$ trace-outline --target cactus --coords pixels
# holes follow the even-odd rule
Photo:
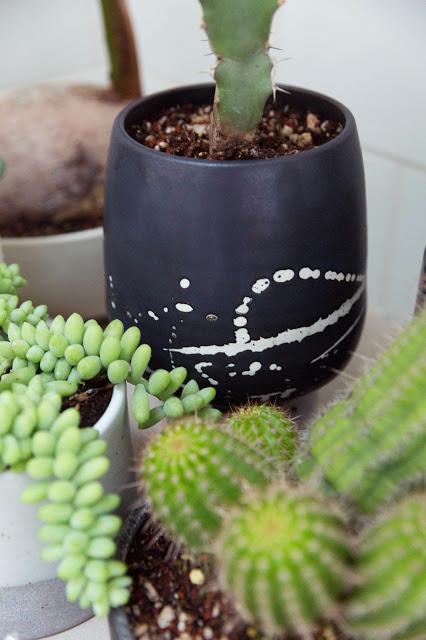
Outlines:
[[[261,119],[264,107],[273,90],[271,75],[272,69],[272,62],[269,55],[269,45],[268,40],[273,15],[284,0],[208,0],[200,0],[202,6],[204,23],[211,46],[218,60],[215,72],[216,90],[210,134],[210,145],[211,153],[223,150],[229,143],[233,144],[252,139],[257,125]]]
[[[222,586],[233,594],[239,607],[248,618],[258,622],[263,630],[268,633],[290,632],[307,637],[316,621],[334,612],[339,596],[343,593],[350,555],[350,550],[342,516],[321,498],[288,488],[271,488],[265,497],[254,496],[241,508],[235,510],[225,522],[216,550]]]
[[[364,532],[358,560],[358,569],[360,576],[360,583],[347,608],[347,617],[351,631],[358,640],[423,640],[426,636],[426,493],[408,496]]]
[[[194,549],[204,549],[219,532],[224,507],[237,504],[242,498],[244,486],[267,487],[269,466],[262,456],[254,451],[250,446],[210,423],[197,420],[192,421],[172,423],[149,443],[146,449],[141,467],[141,476],[143,488],[155,515],[165,530],[173,539]]]
[[[270,405],[249,405],[233,412],[228,418],[228,423],[231,433],[235,433],[239,437],[249,442],[264,455],[269,459],[273,460],[280,466],[292,461],[296,447],[296,437],[295,426],[289,417],[277,408]]]
[[[319,468],[327,485],[356,503],[367,512],[372,512],[380,505],[389,501],[399,493],[423,481],[426,461],[426,312],[422,312],[389,348],[367,374],[362,377],[347,400],[340,402],[323,415],[312,427],[309,438],[309,451],[312,461],[301,469],[310,468],[313,473]]]

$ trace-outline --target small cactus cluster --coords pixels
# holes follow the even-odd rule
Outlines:
[[[273,488],[265,496],[249,499],[243,508],[231,514],[218,541],[216,552],[220,562],[222,586],[233,593],[246,615],[257,620],[263,630],[269,633],[278,633],[284,629],[291,633],[308,634],[317,620],[335,612],[337,599],[344,591],[351,552],[342,516],[322,498],[285,487]]]
[[[195,549],[214,550],[222,587],[232,594],[241,612],[268,633],[286,632],[309,638],[321,622],[332,619],[357,640],[419,640],[426,637],[426,494],[414,493],[405,498],[390,511],[377,515],[383,504],[424,484],[426,427],[426,312],[422,313],[357,384],[348,398],[335,404],[313,424],[302,460],[292,473],[292,458],[299,458],[291,422],[274,407],[257,406],[240,409],[219,426],[185,421],[169,426],[149,444],[142,470],[142,483],[155,515],[174,539]],[[262,469],[261,483],[251,481],[247,476],[247,447],[259,457],[252,469]]]
[[[293,422],[288,415],[271,405],[259,404],[254,404],[241,408],[230,414],[227,423],[231,432],[235,434],[242,439],[248,441],[266,457],[272,461],[276,462],[278,467],[282,468],[282,462],[292,462],[296,448],[295,428]]]
[[[269,53],[269,35],[273,16],[284,0],[206,0],[200,0],[203,12],[203,22],[212,48],[217,58],[217,64],[215,70],[216,91],[213,110],[213,117],[210,135],[211,151],[220,150],[230,142],[249,140],[253,137],[256,128],[261,119],[266,102],[273,92],[272,77],[272,63]]]
[[[144,454],[141,472],[144,489],[154,512],[164,528],[177,542],[182,542],[193,549],[204,549],[217,534],[221,524],[223,507],[238,504],[242,498],[244,486],[264,488],[268,485],[268,465],[262,456],[247,444],[208,422],[193,419],[189,422],[176,422],[151,440]]]
[[[111,513],[119,505],[119,496],[106,493],[100,481],[108,469],[109,461],[105,455],[106,443],[93,428],[80,428],[80,415],[76,409],[70,408],[61,412],[62,399],[60,395],[47,389],[40,376],[34,376],[27,386],[14,384],[12,389],[0,394],[0,462],[2,469],[7,468],[16,472],[25,471],[35,482],[27,487],[21,498],[26,503],[44,502],[37,513],[44,524],[39,531],[40,540],[47,543],[42,553],[43,560],[58,563],[57,576],[66,582],[66,593],[70,601],[79,600],[82,609],[92,606],[97,615],[106,615],[110,606],[118,606],[127,602],[130,580],[126,574],[126,565],[114,560],[115,548],[114,538],[121,526],[121,518]]]
[[[340,402],[319,418],[310,431],[309,442],[309,453],[315,463],[307,466],[315,473],[321,472],[325,483],[354,502],[365,512],[373,512],[381,505],[391,501],[397,494],[423,482],[426,464],[426,315],[423,311],[382,356],[366,375],[362,376],[348,399]]]

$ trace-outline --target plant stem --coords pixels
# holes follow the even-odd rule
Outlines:
[[[136,43],[127,7],[126,0],[100,0],[103,17],[105,34],[110,63],[110,75],[113,88],[118,95],[124,99],[139,97],[143,90],[140,82]]]

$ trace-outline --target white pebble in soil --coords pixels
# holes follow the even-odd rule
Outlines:
[[[265,278],[257,280],[252,287],[252,291],[257,294],[261,294],[263,292],[268,288],[270,284],[270,280],[266,278]]]
[[[162,629],[166,629],[175,618],[175,612],[171,606],[168,605],[163,608],[158,616],[157,621],[158,626]]]
[[[175,306],[178,311],[185,313],[189,313],[193,311],[193,307],[190,305],[186,303],[176,303],[176,305]]]
[[[249,365],[249,370],[247,371],[243,371],[242,374],[244,376],[254,376],[260,370],[262,366],[260,362],[255,361]]]
[[[308,267],[305,267],[299,270],[299,277],[304,280],[306,280],[310,278],[314,279],[318,279],[320,276],[320,271],[319,269],[315,269],[313,270]]]
[[[278,283],[282,283],[287,282],[293,279],[295,274],[293,270],[291,269],[286,269],[282,270],[279,270],[274,273],[273,277],[274,281]]]
[[[188,278],[184,278],[180,280],[180,284],[181,288],[185,289],[189,288],[190,284],[190,280]]]

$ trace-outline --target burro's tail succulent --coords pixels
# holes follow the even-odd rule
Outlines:
[[[409,496],[365,531],[361,545],[358,566],[360,584],[348,607],[347,616],[353,636],[360,640],[423,640],[426,636],[426,493]]]
[[[290,632],[309,638],[314,623],[336,611],[338,598],[344,590],[350,552],[344,522],[340,514],[320,497],[285,487],[271,488],[264,497],[254,496],[241,508],[235,510],[225,522],[217,544],[217,558],[222,586],[231,592],[247,618],[256,621],[266,633]]]
[[[246,487],[266,488],[268,481],[268,465],[265,459],[248,445],[213,424],[199,420],[194,419],[183,422],[171,423],[163,432],[153,438],[146,448],[141,469],[143,488],[157,519],[174,540],[195,549],[205,548],[219,531],[224,508],[238,504]]]
[[[367,374],[360,379],[349,398],[331,407],[312,427],[309,439],[309,450],[312,464],[301,468],[303,472],[308,467],[314,474],[319,470],[325,482],[340,494],[349,498],[365,511],[372,512],[384,503],[389,503],[395,496],[424,482],[426,463],[426,312],[422,312],[389,348]]]
[[[210,136],[212,154],[224,149],[229,143],[233,144],[249,140],[253,137],[257,125],[261,118],[265,104],[273,90],[271,77],[272,63],[269,53],[269,36],[273,14],[285,0],[200,0],[203,9],[204,23],[212,49],[217,57],[217,65],[215,69],[216,90]]]

